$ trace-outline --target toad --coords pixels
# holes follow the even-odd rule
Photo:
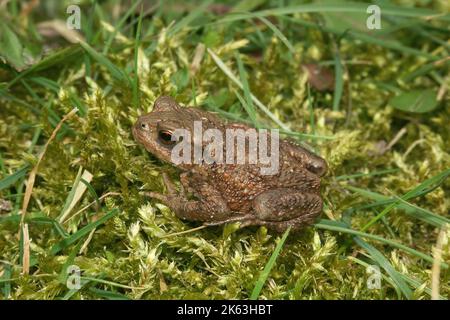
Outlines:
[[[180,219],[202,222],[206,225],[216,225],[239,221],[241,227],[250,226],[263,226],[281,233],[289,227],[295,230],[312,223],[322,210],[322,199],[320,193],[320,178],[327,172],[327,165],[324,159],[287,139],[280,139],[277,145],[277,151],[279,166],[276,172],[264,175],[261,170],[262,163],[230,163],[226,161],[201,161],[182,162],[174,160],[174,151],[184,138],[174,134],[181,129],[191,134],[196,130],[195,125],[201,124],[202,129],[211,129],[224,133],[230,129],[252,129],[248,125],[240,123],[227,123],[214,114],[194,107],[181,107],[172,97],[164,96],[157,99],[151,112],[139,117],[132,129],[133,137],[148,151],[161,160],[172,164],[181,170],[179,191],[166,173],[162,175],[168,194],[152,192],[145,193],[150,197],[158,200],[170,207]],[[200,148],[203,152],[206,147],[205,139],[200,140]],[[228,146],[219,144],[225,153]],[[256,152],[249,147],[247,152]],[[250,159],[247,154],[244,159]],[[250,137],[246,137],[246,143]]]

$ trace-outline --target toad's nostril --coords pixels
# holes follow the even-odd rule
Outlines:
[[[143,122],[140,123],[140,128],[144,130],[147,130],[148,128],[148,127],[147,123]]]

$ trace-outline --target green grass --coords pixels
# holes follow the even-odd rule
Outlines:
[[[275,249],[263,270],[260,275],[252,292],[250,298],[252,300],[257,300],[260,295],[262,289],[269,276],[271,271],[275,264],[276,260],[279,255],[288,236],[290,231],[289,227],[284,233],[282,238],[280,240],[275,248]]]
[[[366,2],[316,1],[309,3],[261,0],[220,2],[229,6],[230,12],[216,15],[210,10],[211,0],[170,6],[163,1],[148,9],[142,0],[127,6],[123,0],[81,4],[83,41],[75,45],[38,35],[37,22],[67,18],[63,2],[49,1],[49,7],[38,7],[26,21],[18,16],[20,2],[9,3],[0,15],[5,32],[0,35],[0,200],[11,201],[12,211],[0,211],[0,299],[394,299],[431,299],[433,254],[439,230],[447,228],[440,267],[439,298],[450,298],[449,246],[450,200],[450,133],[448,36],[449,8],[444,2],[403,1],[382,8],[382,30],[366,30]],[[177,181],[179,171],[148,154],[132,138],[131,127],[139,115],[149,111],[157,96],[171,94],[181,103],[215,111],[223,118],[248,123],[260,128],[278,128],[282,135],[309,146],[328,160],[329,174],[321,181],[325,212],[315,224],[298,233],[275,234],[263,227],[239,229],[236,224],[198,229],[199,224],[180,220],[166,207],[141,195],[144,190],[164,192],[160,173],[167,172]],[[39,168],[24,223],[28,224],[31,239],[30,275],[21,275],[24,249],[20,212],[24,200],[25,182],[56,125],[76,106],[78,114],[66,121],[48,148]],[[301,64],[314,63],[331,69],[336,79],[333,91],[318,91],[308,80]],[[76,265],[82,270],[81,289],[72,291],[66,286],[68,266]],[[381,290],[367,288],[368,267],[375,265],[381,269]],[[207,47],[195,75],[190,70],[197,44],[202,43]],[[68,211],[78,188],[87,188],[73,209]],[[401,129],[406,134],[385,149]],[[92,181],[83,180],[84,169],[93,174]]]

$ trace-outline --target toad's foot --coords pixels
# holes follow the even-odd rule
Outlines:
[[[232,217],[229,218],[221,221],[207,222],[206,222],[202,225],[209,226],[216,226],[224,224],[229,223],[244,221],[249,221],[254,219],[254,216],[250,214],[246,214],[248,215],[243,215]]]

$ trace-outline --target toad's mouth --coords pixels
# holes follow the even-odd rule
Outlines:
[[[132,134],[134,138],[138,143],[142,144],[143,139],[142,134],[142,132],[137,128],[137,124],[135,124],[132,128]]]

